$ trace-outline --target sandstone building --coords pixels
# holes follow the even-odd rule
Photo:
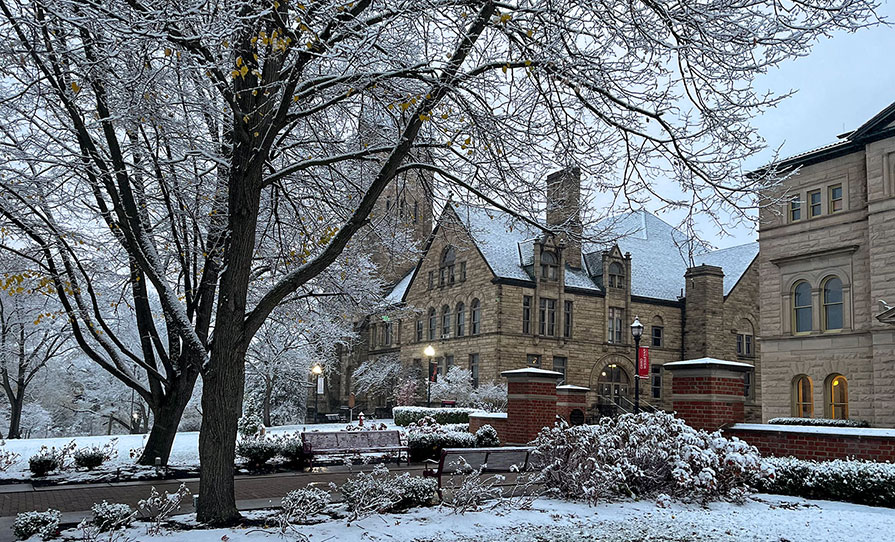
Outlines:
[[[548,209],[543,229],[517,221],[497,209],[448,203],[427,240],[424,254],[388,294],[389,309],[360,322],[363,341],[342,356],[341,380],[332,403],[345,402],[351,389],[351,373],[363,361],[383,355],[398,355],[403,363],[415,365],[424,380],[430,361],[422,352],[430,344],[437,353],[431,363],[441,375],[453,364],[470,369],[475,383],[500,379],[499,372],[531,365],[564,373],[565,383],[589,387],[589,415],[595,417],[607,407],[629,411],[634,395],[634,349],[630,326],[636,315],[645,327],[641,346],[650,346],[651,378],[641,382],[641,399],[659,408],[670,409],[671,378],[660,367],[666,362],[706,357],[743,361],[756,366],[747,376],[747,415],[752,420],[760,418],[761,375],[756,338],[759,333],[757,243],[699,254],[688,263],[684,234],[647,212],[635,212],[596,226],[606,232],[607,244],[579,243],[579,178],[576,170],[565,170],[547,178]],[[544,232],[560,226],[573,233],[569,238]]]
[[[839,142],[784,160],[780,167],[796,172],[779,187],[766,193],[765,205],[760,214],[759,255],[763,417],[791,416],[823,418],[850,418],[866,420],[875,426],[895,426],[895,312],[886,302],[895,303],[895,123],[895,103],[853,131],[839,137]]]

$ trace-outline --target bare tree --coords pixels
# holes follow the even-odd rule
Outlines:
[[[664,2],[651,0],[571,1],[418,0],[143,2],[139,0],[39,0],[25,4],[0,0],[4,21],[0,37],[4,166],[0,212],[63,301],[80,344],[102,366],[136,389],[156,408],[154,429],[182,410],[178,398],[203,371],[199,521],[225,525],[238,520],[233,491],[234,444],[245,376],[245,356],[255,334],[278,306],[297,294],[321,292],[321,282],[351,281],[354,240],[376,227],[375,202],[395,177],[421,171],[435,174],[463,198],[479,198],[533,222],[543,202],[542,173],[563,166],[579,166],[592,189],[616,192],[622,204],[635,205],[647,197],[712,217],[747,216],[756,192],[774,179],[739,175],[738,161],[762,146],[748,118],[779,98],[755,95],[750,84],[753,75],[807,50],[814,39],[837,28],[854,29],[875,22],[872,0],[853,0]],[[95,266],[120,275],[116,300],[126,298],[140,338],[134,346],[112,338],[104,312],[111,300],[94,289]],[[670,197],[655,184],[661,177],[677,183],[682,198]],[[126,367],[125,361],[137,361],[149,382],[148,389]],[[102,258],[87,258],[85,246],[101,250]],[[376,136],[357,129],[362,117]]]

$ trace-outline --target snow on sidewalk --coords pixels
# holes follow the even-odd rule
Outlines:
[[[659,508],[651,501],[606,504],[594,507],[550,499],[537,500],[531,510],[491,511],[454,515],[446,508],[419,508],[403,514],[373,515],[347,525],[345,521],[333,520],[311,526],[300,526],[298,531],[311,541],[362,542],[404,541],[429,542],[461,541],[466,542],[567,542],[591,540],[605,542],[653,541],[658,542],[840,542],[844,536],[854,540],[891,540],[891,531],[895,521],[895,510],[832,502],[758,494],[757,499],[743,505],[715,503],[706,508],[698,505],[673,504],[668,508]],[[143,541],[186,540],[190,542],[280,540],[278,532],[273,526],[265,532],[259,528],[198,530],[171,533],[162,537],[147,537],[143,526],[130,529],[129,536]]]

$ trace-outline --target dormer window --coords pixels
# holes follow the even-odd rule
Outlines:
[[[547,251],[541,252],[541,276],[543,279],[556,280],[558,273],[558,262],[555,253]]]
[[[608,283],[609,287],[618,288],[624,288],[626,284],[625,281],[625,276],[623,267],[618,262],[612,262],[609,267],[609,278]]]
[[[445,250],[442,256],[439,275],[439,285],[442,286],[455,284],[455,268],[456,252],[453,246],[448,246]]]

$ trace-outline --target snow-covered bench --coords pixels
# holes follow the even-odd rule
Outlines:
[[[427,460],[427,466],[424,471],[424,476],[436,478],[438,483],[438,495],[442,497],[442,478],[444,474],[463,474],[469,472],[481,470],[481,472],[525,472],[529,467],[529,461],[533,447],[495,447],[491,448],[443,448],[439,461]]]
[[[309,468],[313,467],[314,458],[322,456],[349,456],[364,453],[384,453],[395,454],[398,462],[400,462],[402,454],[409,465],[409,448],[402,444],[400,432],[396,430],[365,430],[362,431],[306,432],[301,433],[303,449],[309,463]]]

